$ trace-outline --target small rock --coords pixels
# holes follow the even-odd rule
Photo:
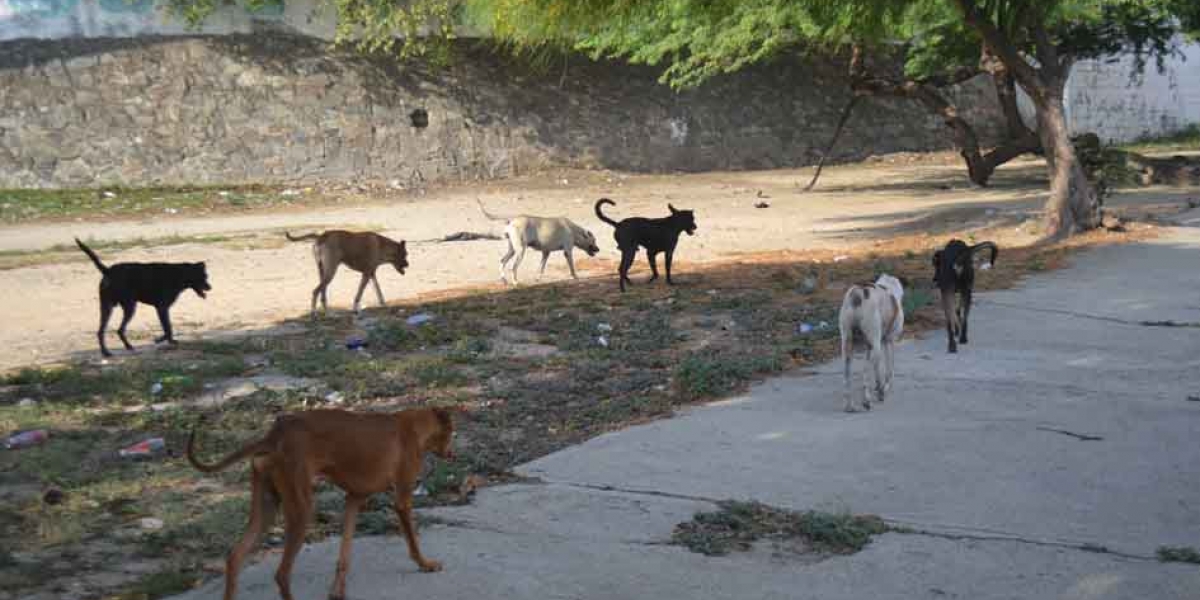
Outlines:
[[[102,192],[102,197],[111,199],[116,197],[116,193],[109,191],[106,191]]]
[[[139,525],[143,530],[152,531],[161,530],[164,526],[164,521],[157,518],[147,517],[139,520]]]
[[[328,402],[334,404],[342,404],[344,401],[344,395],[337,391],[332,391],[323,398]]]
[[[604,333],[611,332],[613,328],[610,324],[606,323],[599,323],[597,326],[597,330]]]
[[[417,487],[413,492],[413,496],[420,497],[428,496],[429,492],[422,482]]]
[[[1200,395],[1191,395],[1187,397],[1187,401],[1194,402],[1200,402]]]
[[[163,384],[160,382],[155,382],[150,389],[150,393],[153,395],[158,395],[162,393],[163,389]]]
[[[766,202],[759,202],[755,204],[754,205],[755,208],[763,209],[771,207],[770,206],[770,204]]]
[[[294,189],[286,189],[281,192],[281,196],[289,197],[293,197],[298,196],[302,193],[298,190]]]
[[[37,401],[31,398],[23,398],[16,404],[20,407],[31,407],[37,405]]]
[[[47,505],[53,506],[56,505],[61,504],[65,497],[64,492],[60,489],[53,487],[51,487],[44,492],[43,497],[43,502]]]

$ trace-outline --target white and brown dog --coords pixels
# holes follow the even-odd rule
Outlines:
[[[511,267],[513,285],[517,283],[517,270],[528,247],[542,252],[542,257],[539,278],[543,275],[551,252],[559,251],[563,252],[573,278],[578,279],[573,262],[572,250],[577,247],[592,257],[599,252],[594,235],[565,217],[540,217],[525,215],[510,217],[497,216],[487,212],[481,201],[477,199],[481,213],[487,220],[506,222],[504,236],[508,244],[507,253],[500,259],[500,273],[502,281],[508,282],[507,274],[508,262],[517,256]]]
[[[859,346],[865,347],[867,360],[872,364],[875,398],[876,402],[883,402],[891,387],[894,365],[894,343],[899,339],[903,329],[904,315],[902,304],[904,291],[900,280],[884,273],[875,283],[852,286],[845,294],[839,317],[841,340],[841,350],[844,366],[845,396],[845,411],[856,412],[851,396],[851,367],[854,349]],[[864,394],[862,404],[862,409],[871,410],[871,392],[867,377],[864,373]]]

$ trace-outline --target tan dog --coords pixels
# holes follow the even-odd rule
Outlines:
[[[876,400],[882,403],[890,390],[894,368],[894,343],[899,340],[904,325],[904,314],[902,303],[904,291],[901,282],[893,276],[885,274],[880,276],[874,284],[852,286],[845,295],[839,316],[842,358],[844,363],[845,403],[845,412],[856,412],[851,399],[851,367],[854,347],[865,346],[867,360],[871,362]],[[862,408],[870,411],[871,404],[868,380],[864,375],[864,394]]]
[[[334,277],[339,265],[344,264],[363,275],[353,303],[353,312],[358,313],[362,295],[368,282],[373,282],[380,306],[386,305],[375,271],[382,264],[390,262],[402,276],[408,266],[405,241],[396,242],[379,234],[368,232],[353,232],[338,230],[331,230],[320,234],[311,234],[293,237],[285,231],[286,238],[291,241],[315,240],[313,251],[319,271],[319,283],[312,293],[312,312],[315,316],[317,300],[319,295],[324,310],[328,312],[327,287]]]
[[[249,522],[245,534],[227,557],[224,600],[234,599],[240,567],[248,553],[257,548],[266,532],[274,525],[277,509],[282,508],[285,524],[285,546],[275,579],[283,600],[294,600],[290,590],[290,574],[295,559],[304,542],[305,532],[313,511],[313,481],[319,474],[346,491],[341,547],[330,598],[343,600],[357,514],[370,495],[394,488],[395,506],[411,557],[423,572],[441,571],[442,565],[421,555],[412,518],[412,491],[421,470],[423,455],[427,452],[451,459],[454,425],[450,409],[429,408],[387,413],[359,414],[341,410],[315,410],[280,416],[266,436],[211,465],[202,463],[194,455],[195,430],[188,439],[186,453],[189,463],[205,473],[217,472],[245,459],[250,459],[252,492]]]
[[[517,270],[528,247],[542,252],[539,280],[543,275],[550,254],[555,251],[563,252],[573,278],[578,279],[573,262],[572,250],[577,247],[592,257],[599,252],[594,235],[565,217],[557,217],[551,218],[522,215],[514,217],[503,217],[490,214],[484,208],[481,201],[477,200],[481,212],[487,220],[507,222],[504,232],[508,245],[507,253],[500,260],[500,272],[502,281],[508,282],[506,267],[508,263],[516,254],[516,258],[511,267],[513,284],[517,283]],[[517,256],[517,248],[521,250]]]

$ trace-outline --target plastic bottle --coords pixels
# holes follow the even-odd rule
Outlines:
[[[148,457],[164,450],[166,446],[165,441],[161,438],[155,438],[148,439],[123,449],[117,453],[122,457],[131,458]]]
[[[49,435],[46,430],[39,429],[15,433],[6,439],[4,444],[5,448],[10,450],[28,447],[36,445],[48,439]]]

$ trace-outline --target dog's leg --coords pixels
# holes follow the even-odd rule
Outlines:
[[[352,307],[353,312],[357,315],[360,311],[360,307],[361,297],[372,276],[367,273],[363,273],[360,280],[360,284],[356,293]]]
[[[886,363],[886,377],[884,389],[885,394],[890,394],[894,372],[894,346],[893,342],[885,339],[884,344]],[[883,396],[881,395],[880,401],[883,401]]]
[[[506,240],[508,241],[508,248],[506,253],[500,260],[500,277],[503,282],[507,284],[508,281],[506,269],[508,261],[514,257],[516,253],[511,239],[506,236]]]
[[[382,307],[386,306],[386,302],[382,293],[380,285],[377,278],[376,274],[372,274],[371,279],[372,280],[374,289],[376,293],[379,304]]]
[[[156,305],[155,308],[164,334],[155,339],[156,344],[165,341],[172,345],[176,344],[171,326],[169,312],[170,307],[165,305]]]
[[[283,600],[294,600],[290,587],[290,575],[293,568],[295,559],[303,545],[307,526],[312,513],[312,501],[311,476],[304,465],[300,463],[294,465],[275,479],[276,489],[280,492],[285,521],[285,539],[283,553],[274,577]],[[276,465],[276,469],[287,468]]]
[[[959,321],[960,333],[959,343],[963,345],[968,344],[968,320],[972,302],[972,297],[973,293],[970,289],[966,289],[961,292],[960,305],[961,316]]]
[[[274,524],[277,500],[270,489],[270,483],[262,473],[252,467],[251,484],[252,488],[249,521],[242,538],[230,553],[226,560],[224,600],[233,600],[236,590],[239,572],[245,558],[259,546],[266,531]]]
[[[97,336],[102,355],[106,357],[112,357],[111,352],[107,349],[105,341],[105,334],[108,323],[110,319],[114,304],[106,301],[102,297],[100,308],[101,308],[99,330],[98,328]]]
[[[545,269],[551,252],[543,250],[542,253],[542,258],[539,271],[538,280],[540,281],[544,275]]]
[[[412,518],[412,502],[411,487],[402,483],[397,486],[395,501],[395,508],[405,536],[410,556],[423,572],[434,572],[442,570],[442,565],[438,561],[426,559],[420,552],[417,535]]]
[[[126,329],[128,324],[131,320],[136,312],[137,304],[136,300],[121,303],[123,314],[122,320],[118,329],[118,336],[127,350],[134,351],[134,347],[128,340],[126,336]]]
[[[953,305],[954,301],[954,291],[943,289],[941,293],[941,304],[946,324],[949,340],[948,353],[957,353],[956,332],[956,317]]]
[[[657,253],[647,250],[647,254],[649,265],[651,269],[652,275],[647,281],[647,283],[655,281],[659,276],[656,261]]]
[[[665,267],[666,281],[668,285],[674,285],[672,278],[672,271],[673,261],[674,247],[670,247],[665,250]]]
[[[621,292],[625,292],[626,283],[632,283],[628,277],[628,272],[636,255],[636,246],[631,250],[621,248],[622,254],[621,262],[619,268],[619,274],[620,288]]]
[[[344,510],[342,535],[335,577],[329,596],[329,600],[345,600],[345,584],[349,566],[353,539],[355,533],[358,514],[367,497],[346,494]]]
[[[845,412],[851,413],[856,412],[852,399],[852,369],[853,347],[853,331],[843,325],[841,333],[841,349],[843,364],[845,406],[844,407]]]
[[[884,401],[886,379],[884,371],[887,360],[887,351],[886,347],[881,340],[877,340],[876,350],[872,354],[872,364],[874,384],[875,401],[881,403]]]
[[[313,312],[315,315],[316,307],[316,300],[319,293],[322,306],[324,312],[328,313],[327,289],[336,274],[338,267],[338,263],[328,264],[322,267],[320,262],[319,267],[320,281],[318,286],[314,289],[313,296]]]
[[[526,249],[527,251],[527,246],[522,246],[520,252],[513,263],[511,270],[512,272],[512,281],[515,286],[519,283],[518,278],[517,271],[525,255]]]
[[[564,250],[564,255],[570,271],[572,278],[577,280],[578,278],[573,261],[572,248],[567,248],[569,249]]]

